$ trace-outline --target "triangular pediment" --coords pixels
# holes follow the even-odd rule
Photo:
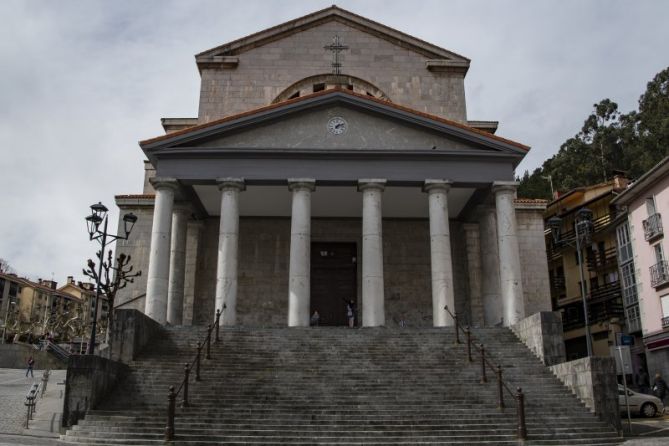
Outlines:
[[[466,125],[399,106],[395,104],[342,90],[329,90],[251,111],[141,142],[141,146],[149,158],[165,155],[189,156],[199,154],[232,153],[333,153],[372,154],[387,153],[445,155],[509,156],[521,161],[529,147],[473,128]]]
[[[470,60],[458,54],[416,38],[374,21],[333,5],[329,7],[236,40],[224,44],[195,55],[199,68],[211,64],[222,64],[229,63],[236,56],[255,48],[260,47],[332,21],[337,21],[398,46],[421,54],[443,69],[451,69],[466,72],[469,66]]]

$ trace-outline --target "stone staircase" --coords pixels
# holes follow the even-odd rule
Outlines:
[[[516,445],[516,403],[506,394],[506,410],[497,410],[497,388],[494,375],[489,371],[487,384],[480,384],[480,362],[467,363],[465,345],[454,345],[453,329],[349,329],[345,328],[275,329],[236,328],[221,330],[221,343],[212,344],[212,359],[202,363],[202,381],[196,383],[191,375],[190,408],[177,408],[174,445],[257,444],[377,445],[382,444],[468,445]],[[182,382],[184,362],[193,360],[196,342],[204,338],[206,330],[199,327],[172,327],[131,365],[132,371],[102,407],[87,414],[86,418],[61,438],[66,444],[143,445],[164,444],[168,387]],[[507,382],[514,387],[521,386],[526,394],[527,445],[616,445],[622,441],[611,427],[599,421],[505,328],[475,329],[472,334],[484,342],[494,362],[501,362]]]

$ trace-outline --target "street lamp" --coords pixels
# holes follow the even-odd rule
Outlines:
[[[575,233],[573,237],[563,237],[561,232],[562,226],[562,218],[555,216],[549,219],[548,224],[555,244],[566,244],[575,247],[579,264],[580,288],[584,314],[585,330],[588,357],[593,356],[586,294],[586,288],[583,270],[583,258],[581,248],[591,244],[592,226],[593,212],[586,208],[581,208],[576,212]]]
[[[98,256],[98,272],[96,278],[96,293],[94,303],[93,318],[89,343],[87,354],[93,354],[94,352],[97,323],[98,304],[101,292],[101,283],[102,267],[105,249],[107,245],[119,239],[127,240],[138,218],[132,213],[125,214],[123,217],[125,235],[115,235],[107,233],[108,221],[108,208],[99,202],[90,206],[91,210],[91,214],[85,218],[87,225],[90,240],[97,240],[101,246]],[[100,225],[104,228],[100,231]]]

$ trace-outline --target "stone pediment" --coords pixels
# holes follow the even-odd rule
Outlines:
[[[442,71],[458,71],[464,73],[468,70],[470,60],[453,52],[421,40],[379,23],[333,5],[332,6],[253,34],[216,47],[196,55],[196,61],[200,69],[204,67],[235,67],[239,62],[238,55],[250,50],[304,31],[331,21],[337,21],[394,44],[425,56],[426,60],[426,69]]]
[[[328,90],[226,118],[141,142],[141,146],[149,158],[168,156],[186,157],[203,155],[212,156],[235,153],[242,154],[312,153],[357,154],[405,154],[505,156],[522,159],[529,148],[523,145],[459,123],[399,106],[395,104],[342,90]],[[337,129],[328,128],[333,119],[341,124]]]

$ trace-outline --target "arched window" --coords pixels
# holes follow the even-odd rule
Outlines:
[[[295,98],[316,92],[338,87],[350,90],[359,94],[364,94],[372,97],[389,101],[389,99],[385,93],[377,87],[368,82],[353,76],[341,75],[337,76],[330,74],[323,74],[305,78],[293,84],[280,93],[272,103],[276,103]]]

